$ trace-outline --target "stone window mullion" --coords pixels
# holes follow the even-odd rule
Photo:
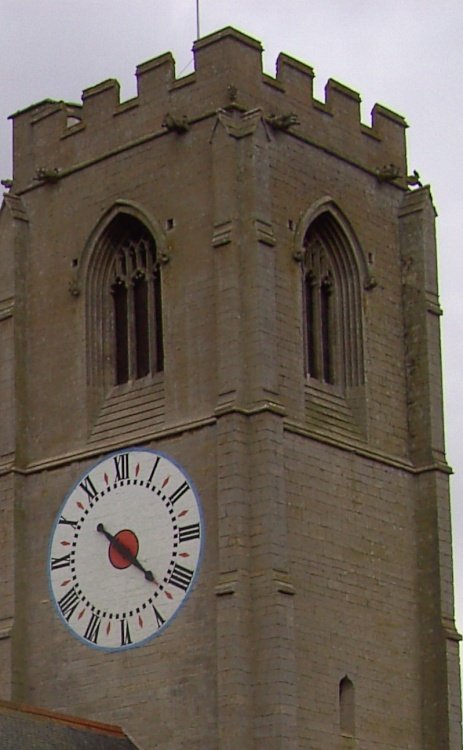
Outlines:
[[[134,280],[132,276],[128,285],[127,315],[128,321],[128,341],[129,363],[129,380],[133,380],[136,379],[136,334],[134,308],[135,308],[134,301]]]
[[[320,317],[319,313],[320,309],[319,300],[319,284],[313,273],[310,272],[305,275],[305,302],[306,352],[306,366],[308,374],[312,377],[319,378],[320,348],[319,336],[320,326]]]
[[[156,350],[157,334],[156,325],[157,321],[155,303],[154,281],[153,274],[153,270],[149,268],[149,272],[147,276],[147,309],[148,321],[152,321],[152,332],[149,338],[149,350],[150,362],[154,364],[154,370],[157,371],[157,361]]]
[[[150,337],[152,349],[152,361],[154,365],[154,371],[162,371],[164,366],[164,355],[162,329],[163,322],[162,315],[161,276],[161,268],[159,262],[153,265],[149,283],[150,291],[149,298],[151,307],[149,313],[153,328],[153,336]]]
[[[148,292],[146,276],[143,272],[138,271],[133,280],[133,309],[135,362],[135,377],[139,378],[145,376],[149,373],[151,360],[150,353],[149,318],[148,305]]]
[[[322,281],[319,288],[320,312],[320,333],[319,337],[320,345],[320,371],[324,382],[331,384],[335,383],[336,363],[336,352],[335,348],[336,340],[335,329],[336,331],[335,318],[333,286],[331,279],[327,276]]]
[[[111,290],[113,302],[114,320],[114,330],[115,348],[114,355],[115,363],[116,383],[119,384],[126,382],[129,377],[130,369],[128,321],[127,308],[128,299],[127,286],[124,280],[118,277],[113,285]]]

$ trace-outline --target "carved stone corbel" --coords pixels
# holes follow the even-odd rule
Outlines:
[[[376,177],[379,182],[392,182],[397,179],[399,179],[402,175],[399,167],[391,163],[380,168],[376,169]]]
[[[58,168],[49,168],[41,167],[36,170],[36,173],[33,179],[36,181],[43,182],[51,184],[56,183],[60,179],[61,175],[61,170]]]
[[[281,131],[286,133],[291,127],[301,124],[296,114],[291,112],[286,114],[278,115],[273,114],[268,117],[267,121],[272,129]]]
[[[162,123],[162,127],[166,128],[168,132],[175,132],[178,134],[182,134],[186,132],[190,129],[190,126],[186,115],[178,116],[167,113],[164,118]]]

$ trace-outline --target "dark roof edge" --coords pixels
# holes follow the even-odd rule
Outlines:
[[[0,699],[0,712],[3,710],[20,712],[26,714],[45,720],[49,720],[77,728],[121,738],[126,738],[127,736],[120,726],[113,725],[63,714],[47,709],[40,708],[23,704],[18,704]]]

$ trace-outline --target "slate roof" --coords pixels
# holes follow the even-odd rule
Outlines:
[[[119,727],[62,715],[49,711],[0,701],[0,750],[139,750]]]

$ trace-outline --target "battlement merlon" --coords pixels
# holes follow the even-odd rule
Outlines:
[[[360,122],[360,94],[332,79],[326,85],[324,103],[313,96],[314,71],[311,67],[284,54],[278,56],[275,78],[262,72],[262,46],[259,42],[232,28],[226,28],[194,42],[194,73],[176,79],[174,59],[169,52],[139,65],[136,70],[137,96],[121,103],[118,81],[111,79],[83,90],[82,104],[71,104],[61,101],[45,100],[13,114],[13,164],[14,190],[19,191],[41,183],[37,174],[63,176],[125,148],[155,137],[175,137],[171,128],[166,127],[166,114],[173,121],[191,125],[215,116],[220,109],[232,108],[243,112],[259,108],[266,119],[275,124],[284,123],[284,133],[275,133],[275,138],[296,137],[306,141],[375,174],[386,167],[396,176],[395,184],[405,188],[406,162],[405,119],[380,105],[373,107],[371,127]],[[188,133],[187,126],[175,132]]]

